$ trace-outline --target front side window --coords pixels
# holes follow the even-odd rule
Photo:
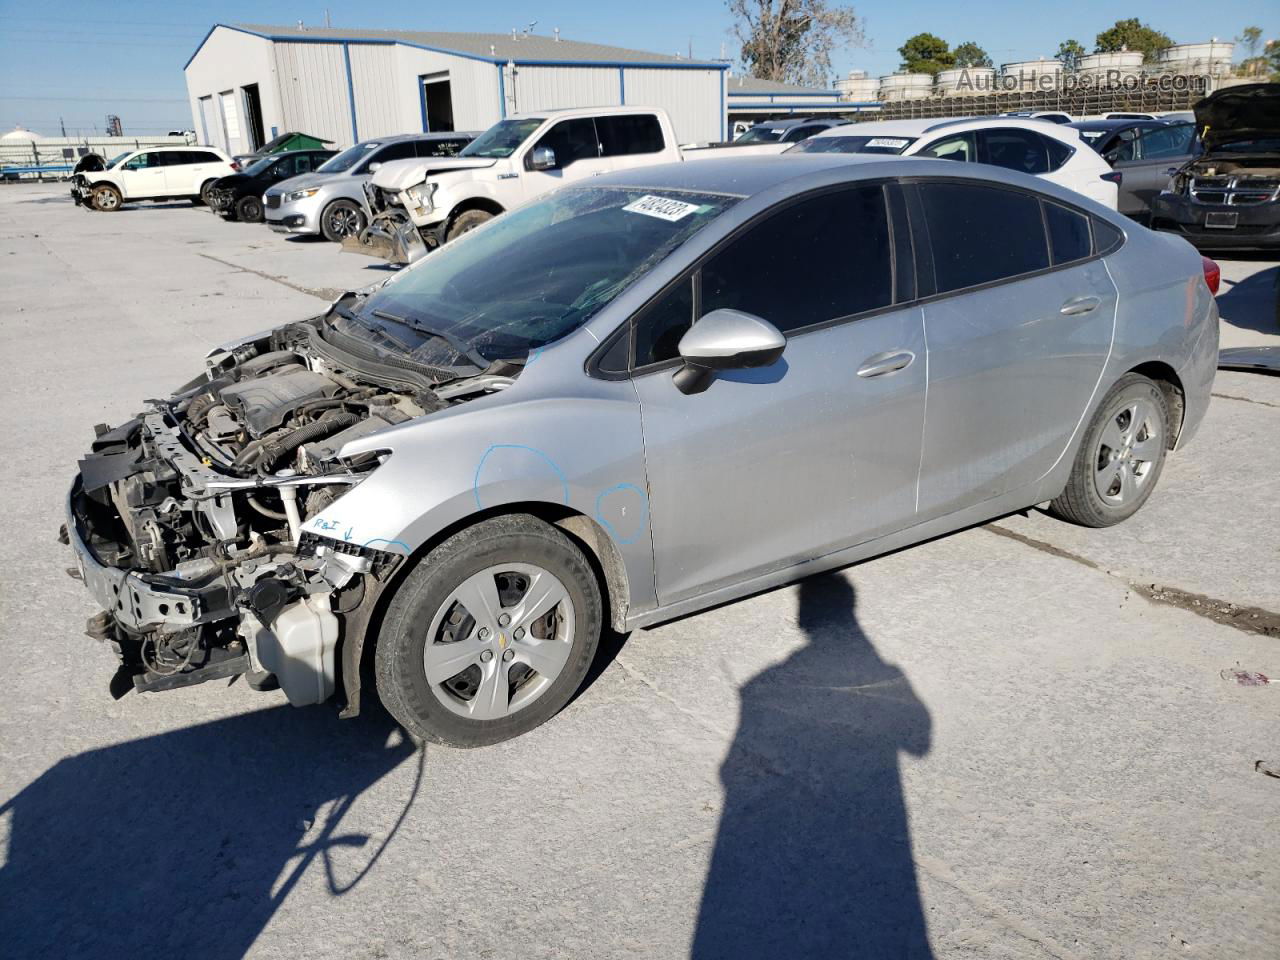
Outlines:
[[[623,187],[572,187],[555,192],[492,221],[481,229],[444,246],[368,297],[353,314],[337,315],[331,322],[349,335],[361,336],[379,349],[432,365],[476,364],[502,358],[523,360],[531,350],[559,339],[582,326],[623,291],[736,202],[737,198],[716,194]]]
[[[890,305],[893,301],[890,234],[883,187],[876,183],[824,194],[792,204],[747,230],[702,266],[699,317],[719,308],[735,309],[761,317],[784,332]]]
[[[921,184],[919,190],[931,242],[937,293],[943,293],[1000,280],[1047,268],[1049,257],[1039,200],[1032,195],[997,187],[967,183],[934,182]]]
[[[926,146],[917,152],[917,156],[965,162],[977,162],[977,156],[976,135],[970,131],[945,137]]]
[[[1045,139],[1032,131],[1017,129],[992,129],[981,131],[986,150],[986,159],[989,164],[1032,175],[1049,173],[1051,166]]]
[[[811,137],[824,128],[820,125],[805,125],[794,128],[783,138],[785,142],[793,143],[801,141]]]
[[[766,125],[758,125],[747,130],[734,142],[740,144],[778,142],[782,139],[786,131],[784,127],[774,127]]]
[[[678,357],[678,343],[693,321],[694,303],[691,277],[686,277],[645,308],[635,319],[635,366],[640,367]]]
[[[416,152],[418,157],[424,158],[447,157],[457,156],[462,149],[467,145],[468,141],[456,139],[437,139],[420,140],[416,142]]]
[[[581,160],[594,159],[600,157],[600,148],[593,119],[591,117],[564,120],[557,123],[535,144],[534,150],[541,148],[549,148],[555,153],[555,169],[563,169]]]
[[[617,156],[655,153],[664,150],[664,138],[658,118],[652,114],[618,115],[595,118],[595,126],[601,149],[601,156]]]
[[[412,159],[416,156],[415,144],[411,141],[399,141],[385,146],[370,157],[368,163],[356,172],[366,172],[368,164],[377,163],[383,164],[399,160]]]
[[[1143,132],[1140,139],[1140,148],[1143,159],[1157,159],[1177,157],[1190,153],[1194,129],[1194,124],[1179,124]]]
[[[493,159],[502,159],[511,156],[545,121],[541,118],[521,118],[501,121],[491,127],[469,144],[460,152],[459,156]]]
[[[124,165],[124,169],[133,170],[145,169],[160,166],[158,153],[145,153],[138,155],[127,161]]]

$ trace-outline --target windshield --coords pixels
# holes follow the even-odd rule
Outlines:
[[[746,131],[734,142],[739,144],[750,143],[777,142],[781,140],[786,131],[780,127],[772,127],[760,125],[751,128]]]
[[[502,359],[524,360],[531,351],[577,330],[628,287],[737,201],[734,197],[674,190],[621,187],[569,187],[499,218],[478,231],[447,244],[367,298],[353,314],[332,316],[336,328],[428,365],[453,366]]]
[[[789,148],[785,153],[829,153],[900,154],[918,138],[874,136],[818,136],[800,142]]]
[[[369,153],[382,145],[381,141],[367,141],[351,147],[332,157],[315,170],[316,172],[325,173],[343,172],[350,169],[369,155]]]
[[[255,161],[243,171],[246,175],[255,176],[262,173],[268,169],[279,157],[275,156],[267,156]]]
[[[1224,143],[1214,144],[1213,153],[1264,154],[1275,154],[1280,153],[1280,138],[1274,137],[1260,137],[1258,138],[1235,140]]]
[[[113,168],[135,152],[131,150],[130,151],[126,151],[117,155],[107,163],[107,168]]]
[[[462,157],[476,157],[492,159],[500,159],[508,157],[545,121],[540,118],[522,118],[501,121],[491,127],[464,148],[458,155]]]

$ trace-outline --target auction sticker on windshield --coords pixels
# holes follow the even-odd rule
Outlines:
[[[867,142],[866,146],[873,147],[901,148],[906,146],[910,141],[906,139],[881,137],[874,137]]]
[[[645,195],[623,207],[624,211],[642,214],[672,222],[678,221],[701,208],[699,205],[652,195]]]

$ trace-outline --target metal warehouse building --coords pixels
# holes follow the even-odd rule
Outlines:
[[[666,108],[681,142],[721,140],[725,135],[725,65],[567,40],[528,34],[479,34],[217,24],[210,30],[184,68],[197,136],[234,154],[250,152],[280,132],[297,129],[344,145],[373,137],[427,130],[482,130],[510,114],[571,107],[631,104]]]

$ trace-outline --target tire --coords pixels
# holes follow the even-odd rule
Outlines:
[[[252,223],[262,222],[263,216],[263,210],[260,198],[253,196],[247,196],[240,199],[234,206],[236,217],[243,222]]]
[[[456,534],[432,550],[406,577],[393,596],[377,640],[375,661],[376,687],[387,710],[418,740],[466,748],[495,744],[529,732],[561,710],[579,688],[596,653],[602,626],[602,604],[599,583],[583,552],[558,529],[525,514],[491,518]],[[521,619],[521,607],[530,594],[547,590],[553,605],[530,619]],[[488,606],[480,595],[486,583]],[[436,673],[428,680],[428,662]]]
[[[92,209],[102,212],[116,212],[120,210],[123,204],[123,198],[119,189],[112,184],[101,184],[94,188],[91,197]]]
[[[494,214],[481,210],[468,210],[457,216],[449,226],[444,239],[449,242],[494,218]]]
[[[339,199],[328,205],[321,214],[320,225],[323,236],[330,242],[340,243],[345,236],[358,236],[367,224],[367,218],[361,206],[355,202],[347,199]]]
[[[1130,373],[1120,378],[1102,401],[1089,424],[1063,492],[1050,504],[1049,511],[1061,519],[1087,527],[1105,527],[1121,522],[1134,514],[1150,497],[1164,466],[1170,433],[1168,405],[1163,393],[1153,381],[1138,374]]]
[[[210,193],[216,181],[211,179],[201,185],[200,192],[198,196],[192,199],[193,204],[199,206],[199,205],[210,206]]]

